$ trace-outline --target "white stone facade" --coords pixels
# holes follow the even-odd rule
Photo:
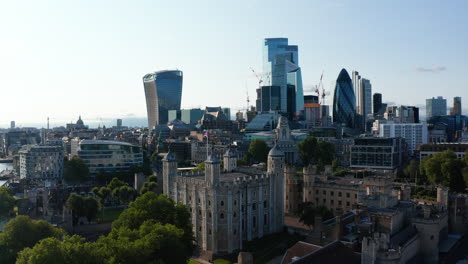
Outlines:
[[[191,213],[194,235],[201,250],[217,253],[230,253],[238,249],[242,249],[242,241],[248,241],[265,235],[282,231],[284,223],[284,188],[285,184],[284,169],[284,154],[275,147],[269,152],[268,163],[268,169],[266,173],[255,173],[251,170],[237,168],[236,157],[229,149],[224,156],[225,169],[221,171],[220,162],[215,156],[210,156],[205,162],[205,171],[200,173],[196,172],[191,172],[187,174],[177,174],[177,163],[173,154],[169,153],[163,160],[163,191],[177,202],[187,205]]]

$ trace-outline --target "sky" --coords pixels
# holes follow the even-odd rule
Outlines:
[[[366,0],[344,1],[338,0],[316,1],[238,0],[234,1],[214,0],[180,1],[138,0],[128,1],[86,0],[14,1],[0,0],[0,127],[8,127],[11,119],[19,126],[45,126],[48,116],[52,126],[64,125],[81,115],[86,124],[114,124],[116,118],[122,118],[124,125],[136,122],[146,126],[146,108],[142,78],[146,73],[166,69],[178,69],[184,72],[182,108],[213,106],[232,107],[231,113],[247,107],[247,92],[252,106],[255,102],[257,81],[250,68],[261,71],[263,38],[286,37],[291,45],[299,45],[299,63],[301,67],[305,92],[310,94],[312,87],[318,83],[322,72],[325,89],[333,95],[333,83],[342,68],[359,71],[362,77],[371,80],[373,92],[383,93],[383,101],[391,104],[416,105],[424,112],[425,99],[443,95],[450,106],[454,96],[461,96],[464,112],[468,115],[468,104],[464,103],[468,98],[468,15],[468,1],[402,0],[384,1]],[[327,96],[327,103],[332,103],[332,96]]]

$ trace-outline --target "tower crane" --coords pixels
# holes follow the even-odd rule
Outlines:
[[[254,74],[258,81],[258,85],[260,89],[261,85],[263,82],[262,76],[256,73],[254,69],[252,67],[250,68],[251,70]]]

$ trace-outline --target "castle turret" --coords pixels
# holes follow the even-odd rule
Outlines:
[[[228,148],[228,149],[224,155],[223,154],[224,171],[226,172],[230,172],[234,171],[237,167],[237,153],[236,153],[230,148]]]
[[[279,119],[277,127],[275,131],[277,140],[280,141],[287,141],[291,140],[291,133],[287,118],[281,116]]]
[[[170,151],[169,151],[167,155],[164,157],[162,161],[163,165],[163,190],[164,194],[171,196],[174,191],[173,189],[173,185],[176,179],[175,179],[177,175],[177,162],[174,154]]]
[[[438,207],[439,211],[444,211],[448,209],[448,203],[449,189],[445,187],[438,187],[437,190],[437,199]]]
[[[271,218],[271,232],[281,232],[284,224],[284,215],[285,193],[284,186],[285,188],[284,165],[284,153],[275,145],[270,151],[268,157],[268,168],[267,173],[270,177],[270,182],[272,193],[271,200],[271,204],[273,208],[272,212],[274,212]]]
[[[220,175],[220,161],[213,155],[209,155],[207,160],[205,162],[205,181],[206,181],[212,185],[214,185],[218,184]]]

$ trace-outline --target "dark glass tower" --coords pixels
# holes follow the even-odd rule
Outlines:
[[[356,110],[356,102],[353,87],[352,81],[348,73],[345,69],[342,69],[337,79],[334,93],[333,104],[333,121],[338,124],[344,124],[344,126],[351,128],[355,128]]]
[[[149,129],[153,129],[156,125],[168,123],[168,110],[180,110],[181,105],[182,85],[183,76],[182,71],[176,70],[166,70],[148,74],[143,77],[143,79],[147,106],[148,124]]]
[[[373,98],[373,112],[374,114],[378,114],[381,110],[382,106],[382,94],[378,93],[374,93]]]

